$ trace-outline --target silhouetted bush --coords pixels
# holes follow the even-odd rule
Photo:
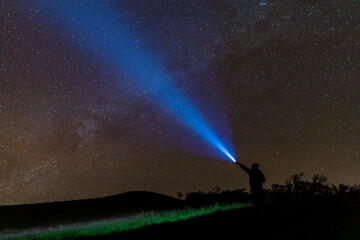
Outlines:
[[[278,184],[273,184],[270,191],[269,196],[275,198],[288,198],[309,197],[324,196],[344,194],[349,192],[356,193],[360,193],[360,189],[359,185],[350,186],[343,184],[337,186],[334,184],[328,184],[327,182],[328,178],[322,175],[314,174],[311,181],[303,181],[304,172],[299,173],[291,175],[289,178],[285,179],[284,185]]]
[[[239,189],[232,191],[227,190],[225,191],[220,192],[221,190],[222,189],[216,186],[213,190],[207,193],[202,192],[202,191],[187,193],[186,196],[185,201],[186,205],[193,207],[200,207],[205,205],[209,205],[217,203],[243,202],[246,202],[250,201],[250,194],[246,192],[245,193],[245,189]]]
[[[292,175],[286,179],[285,178],[284,184],[273,184],[270,189],[264,189],[263,192],[267,200],[275,200],[298,199],[319,197],[334,196],[348,194],[352,193],[352,196],[360,196],[360,186],[358,185],[349,186],[344,184],[336,185],[327,183],[328,178],[322,175],[314,174],[310,181],[303,180],[304,172],[300,172]],[[251,201],[250,193],[246,192],[245,189],[240,189],[232,191],[227,190],[222,192],[220,186],[215,186],[210,192],[206,193],[201,191],[188,193],[186,195],[185,204],[192,207],[199,207],[216,203],[245,202]]]

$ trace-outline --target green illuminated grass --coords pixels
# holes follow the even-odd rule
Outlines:
[[[169,222],[174,222],[194,218],[199,216],[208,215],[213,213],[233,210],[252,206],[251,203],[235,203],[231,204],[217,204],[210,206],[197,209],[189,208],[178,210],[155,212],[150,212],[124,219],[125,218],[100,221],[95,223],[90,223],[75,227],[69,227],[51,231],[51,230],[36,233],[26,234],[19,236],[8,238],[7,239],[45,240],[54,239],[58,240],[63,239],[72,239],[80,237],[86,237],[91,236],[113,234],[138,229],[147,226]]]

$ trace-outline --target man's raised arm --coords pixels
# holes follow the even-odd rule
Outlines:
[[[242,168],[242,169],[248,173],[250,172],[250,169],[248,168],[244,165],[239,162],[235,162],[235,164],[236,164]]]

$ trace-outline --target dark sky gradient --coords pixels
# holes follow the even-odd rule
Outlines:
[[[257,161],[267,178],[266,187],[274,183],[283,183],[285,178],[294,173],[305,172],[305,178],[311,178],[311,174],[322,174],[328,177],[330,183],[360,184],[360,1],[275,1],[165,1],[105,1],[101,3],[125,18],[129,27],[148,48],[150,54],[160,61],[182,91],[186,93],[219,132],[230,129],[237,160],[247,165]],[[16,204],[100,197],[135,190],[148,190],[175,196],[177,192],[208,191],[218,184],[223,190],[229,189],[248,188],[248,177],[234,164],[223,160],[201,157],[203,149],[191,155],[185,150],[196,143],[191,133],[185,130],[140,89],[136,91],[121,83],[126,76],[111,68],[101,55],[94,54],[92,46],[59,24],[43,5],[24,1],[0,1],[0,204]]]

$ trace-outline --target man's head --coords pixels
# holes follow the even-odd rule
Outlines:
[[[252,170],[257,170],[258,169],[260,165],[257,163],[253,163],[251,167]]]

